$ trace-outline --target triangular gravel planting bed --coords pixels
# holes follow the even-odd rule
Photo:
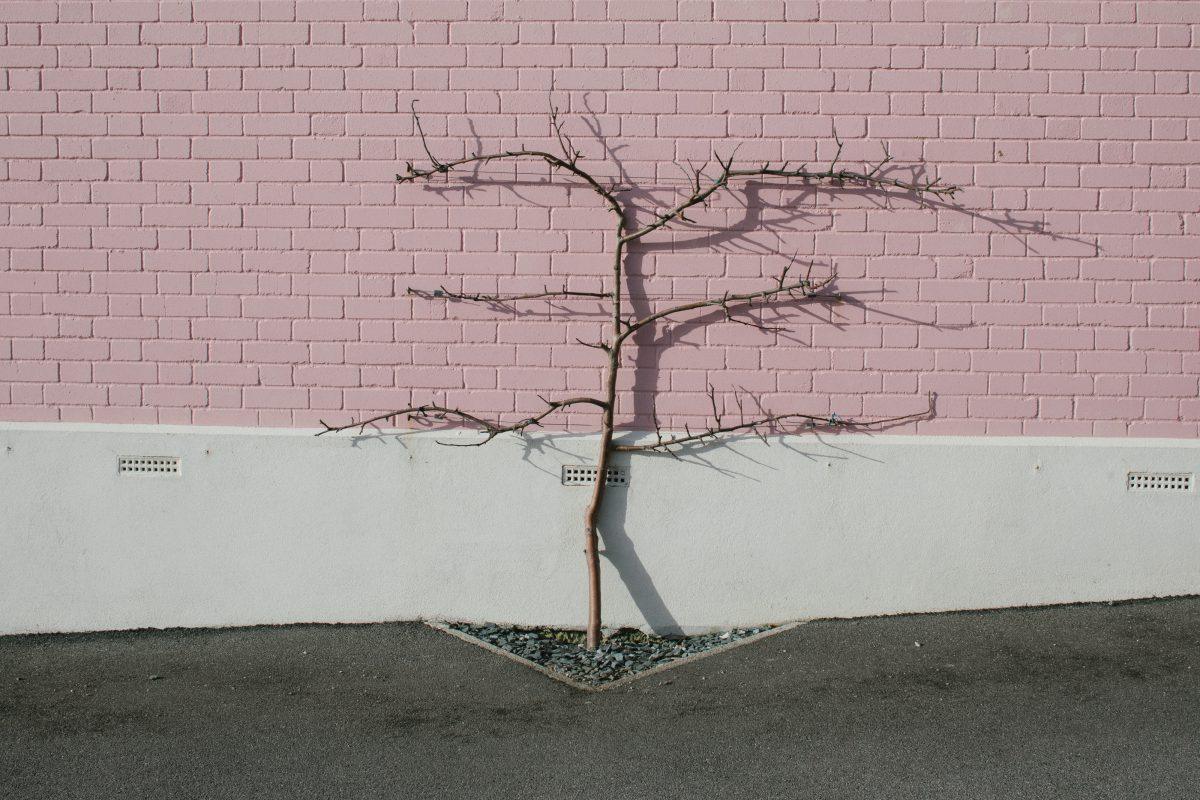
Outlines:
[[[606,637],[601,647],[592,653],[583,647],[583,632],[549,628],[532,628],[485,624],[429,622],[432,627],[528,666],[548,676],[577,688],[593,691],[606,689],[751,642],[796,626],[799,622],[783,625],[736,628],[728,632],[676,637],[662,637],[632,629],[622,629]]]

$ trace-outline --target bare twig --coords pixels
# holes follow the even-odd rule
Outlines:
[[[623,209],[613,192],[601,185],[597,179],[577,165],[578,153],[567,159],[548,152],[523,148],[506,150],[487,154],[474,154],[448,162],[441,162],[433,156],[417,114],[414,100],[412,104],[412,114],[418,134],[432,167],[426,169],[415,168],[411,161],[406,162],[406,173],[396,173],[396,182],[407,183],[435,175],[448,173],[457,168],[473,164],[482,164],[497,160],[529,158],[542,160],[552,167],[571,173],[582,179],[589,187],[603,198],[611,211],[619,216],[623,216]]]
[[[551,127],[564,156],[569,164],[574,165],[582,156],[582,152],[575,148],[573,141],[564,128],[564,122],[559,115],[559,110],[551,99],[549,115]]]

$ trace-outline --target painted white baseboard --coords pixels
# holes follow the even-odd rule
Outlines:
[[[305,622],[356,622],[425,618],[578,625],[584,618],[581,517],[588,489],[560,485],[560,465],[589,463],[595,438],[562,434],[501,438],[482,448],[442,447],[437,440],[471,440],[468,433],[320,437],[283,430],[0,423],[0,633]],[[1200,442],[1188,440],[930,437],[842,435],[746,439],[686,456],[636,455],[617,461],[629,465],[630,486],[612,490],[605,518],[605,623],[690,631],[817,617],[982,608],[1200,593],[1200,503],[1194,482],[1190,491],[1128,491],[1125,478],[1131,469],[1200,474]],[[118,457],[128,455],[180,457],[178,475],[118,474]]]

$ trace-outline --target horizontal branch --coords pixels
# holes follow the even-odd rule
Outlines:
[[[761,428],[772,428],[781,423],[792,421],[806,421],[810,427],[861,428],[884,425],[925,418],[933,414],[935,395],[930,392],[928,409],[910,414],[871,420],[857,420],[839,417],[836,413],[825,416],[800,413],[770,414],[753,420],[727,425],[719,424],[719,414],[717,424],[701,432],[693,433],[685,429],[684,435],[664,436],[659,430],[656,434],[656,441],[642,444],[614,444],[612,449],[616,452],[673,452],[671,448],[687,444],[711,440],[740,432],[749,432],[764,438]]]
[[[545,289],[540,292],[506,295],[494,295],[475,293],[463,293],[451,291],[442,286],[435,290],[429,291],[410,287],[406,292],[410,295],[432,298],[439,298],[451,300],[491,303],[506,303],[524,300],[547,298],[582,298],[609,299],[612,294],[604,292],[592,292],[569,290],[551,290]]]
[[[757,301],[785,299],[798,300],[819,298],[840,299],[840,294],[823,292],[836,278],[835,272],[816,283],[808,277],[788,283],[787,279],[792,263],[782,270],[774,286],[753,292],[725,295],[690,302],[657,312],[628,323],[618,340],[617,346],[638,330],[659,320],[684,312],[713,307],[723,308],[727,319],[733,321],[732,312],[739,310],[737,306],[743,305],[750,307]],[[765,330],[765,325],[746,323]]]
[[[393,422],[399,418],[441,421],[454,419],[474,427],[487,436],[484,440],[470,443],[438,443],[450,446],[481,446],[505,432],[519,433],[530,427],[537,426],[547,417],[565,407],[581,404],[593,405],[603,409],[608,407],[604,401],[588,397],[577,397],[556,401],[544,400],[548,407],[542,412],[507,425],[487,420],[459,409],[429,404],[391,411],[366,419],[338,426],[331,425],[320,419],[320,424],[325,428],[318,432],[318,436],[357,428],[362,434],[369,425],[381,422]]]

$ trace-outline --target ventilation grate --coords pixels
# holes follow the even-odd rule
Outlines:
[[[1135,472],[1129,472],[1127,476],[1127,489],[1131,491],[1143,491],[1186,492],[1191,491],[1194,482],[1192,473]]]
[[[590,485],[594,484],[598,470],[596,466],[562,465],[562,486]],[[629,482],[628,467],[608,466],[606,470],[606,486],[628,486]]]
[[[177,457],[163,456],[119,456],[118,461],[118,474],[180,474],[181,459]]]

